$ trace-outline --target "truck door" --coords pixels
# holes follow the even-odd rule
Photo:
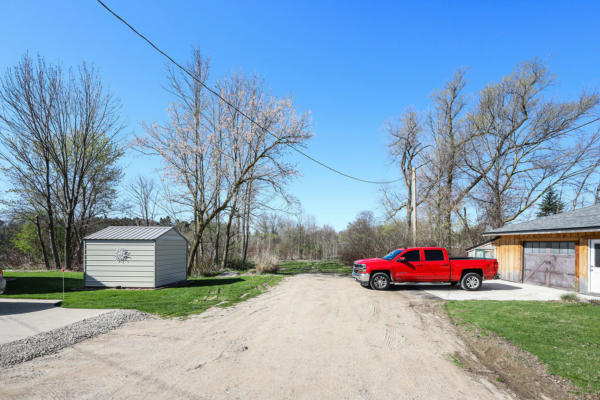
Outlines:
[[[429,250],[424,250],[424,254],[423,269],[426,280],[431,281],[445,282],[450,280],[450,261],[445,257],[444,252],[440,249],[431,249]]]
[[[421,280],[423,274],[420,250],[409,250],[404,252],[397,257],[395,261],[396,267],[394,268],[395,274],[394,279],[397,281],[401,281],[412,282]]]

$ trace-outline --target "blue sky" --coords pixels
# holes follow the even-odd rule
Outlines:
[[[410,105],[426,111],[431,93],[446,81],[457,67],[469,67],[467,93],[474,93],[486,83],[510,73],[518,62],[536,57],[546,60],[558,80],[551,94],[558,99],[571,99],[585,89],[600,89],[600,1],[562,2],[555,1],[503,2],[406,2],[254,1],[160,1],[151,2],[106,0],[109,5],[178,60],[185,62],[194,46],[199,46],[212,62],[212,77],[219,77],[236,69],[261,75],[276,96],[294,95],[298,111],[312,111],[314,136],[308,147],[308,153],[351,174],[370,179],[389,179],[399,176],[387,155],[384,122]],[[2,22],[0,26],[0,72],[16,63],[25,51],[42,54],[50,61],[69,66],[91,61],[98,68],[105,82],[121,101],[127,128],[123,136],[143,133],[140,122],[162,120],[171,98],[165,90],[165,60],[135,36],[94,1],[21,1],[3,0],[0,6]],[[347,180],[295,155],[291,155],[302,174],[288,188],[300,201],[307,214],[314,215],[319,223],[342,229],[362,210],[380,210],[378,187]],[[125,162],[127,182],[140,173],[153,173],[148,166],[159,167],[155,161],[130,152]]]

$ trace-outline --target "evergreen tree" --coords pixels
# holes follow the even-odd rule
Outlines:
[[[552,188],[550,188],[543,198],[538,211],[537,216],[540,217],[552,215],[557,214],[563,211],[564,207],[564,203],[560,199],[560,198]]]

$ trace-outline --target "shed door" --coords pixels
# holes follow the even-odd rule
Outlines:
[[[575,249],[574,242],[524,242],[524,259],[523,282],[528,283],[564,289],[575,289]]]

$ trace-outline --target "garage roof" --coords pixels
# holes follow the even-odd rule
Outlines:
[[[144,226],[111,226],[106,228],[85,237],[86,240],[155,240],[166,233],[174,227],[156,226],[152,226],[148,227]]]
[[[522,234],[531,233],[554,233],[566,231],[578,231],[582,232],[593,231],[600,231],[600,204],[590,206],[540,218],[525,222],[514,224],[509,224],[497,229],[485,232],[483,234],[487,236],[496,235]]]

